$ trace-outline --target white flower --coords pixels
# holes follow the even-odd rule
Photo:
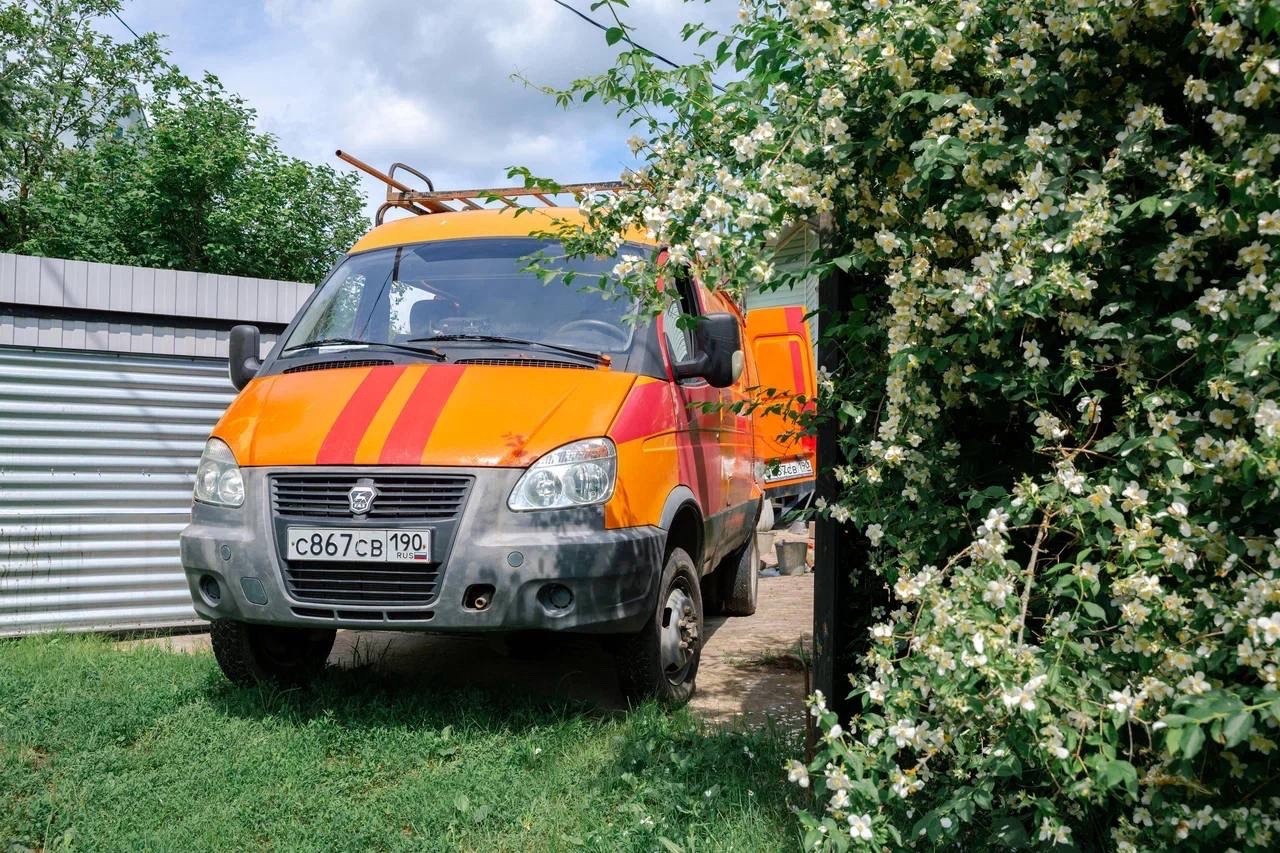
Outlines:
[[[913,745],[917,736],[917,727],[913,721],[902,719],[891,725],[887,731],[887,736],[894,739],[896,745],[900,748]]]
[[[1009,595],[1013,593],[1013,587],[1008,581],[1002,580],[993,580],[988,582],[982,596],[985,602],[992,605],[997,608],[1003,608]]]
[[[1276,236],[1280,235],[1280,209],[1272,211],[1260,213],[1258,219],[1257,226],[1258,234],[1263,235]]]
[[[1111,704],[1110,706],[1113,711],[1120,714],[1127,719],[1139,703],[1140,699],[1132,695],[1130,688],[1126,687],[1121,691],[1111,691],[1109,697]]]
[[[821,110],[834,110],[842,108],[846,103],[846,96],[839,89],[833,88],[826,88],[821,93],[818,100],[818,105]]]
[[[1265,399],[1259,404],[1254,416],[1254,421],[1257,428],[1267,439],[1274,439],[1280,436],[1280,407],[1275,400]]]
[[[1034,339],[1022,342],[1023,356],[1029,367],[1033,369],[1043,369],[1049,365],[1049,360],[1041,354],[1041,350],[1037,341]]]
[[[808,771],[804,764],[797,760],[792,760],[787,764],[788,776],[788,781],[798,785],[802,788],[808,788],[810,783]]]
[[[1047,440],[1059,440],[1067,435],[1067,431],[1063,426],[1061,421],[1053,415],[1046,412],[1040,412],[1037,416],[1034,423],[1037,432]]]
[[[1078,495],[1083,494],[1085,483],[1085,477],[1069,464],[1063,464],[1058,467],[1057,474],[1057,479],[1068,493]]]
[[[850,834],[854,839],[869,840],[873,837],[872,830],[871,818],[869,814],[864,814],[860,815],[851,815],[847,818]]]
[[[873,523],[868,525],[865,530],[865,534],[873,547],[878,547],[883,537],[882,525]]]
[[[1125,499],[1120,506],[1127,512],[1146,507],[1148,498],[1148,490],[1141,488],[1137,482],[1129,482],[1121,493]]]
[[[900,241],[894,233],[885,229],[883,229],[875,234],[875,241],[882,251],[887,254],[892,252],[901,245]]]
[[[1178,690],[1185,694],[1194,695],[1200,695],[1208,691],[1211,686],[1205,678],[1203,671],[1198,671],[1193,674],[1185,677],[1178,683]]]
[[[1267,645],[1274,645],[1280,638],[1280,612],[1274,612],[1268,617],[1258,617],[1251,620],[1249,624],[1256,634]]]
[[[978,531],[979,535],[986,536],[993,534],[1002,534],[1008,531],[1007,524],[1009,518],[1009,514],[1003,510],[999,509],[990,510],[983,523],[979,526]]]

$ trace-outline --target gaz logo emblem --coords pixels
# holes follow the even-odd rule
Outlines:
[[[357,485],[352,488],[348,495],[349,506],[352,514],[359,515],[368,514],[378,494],[378,490],[373,485]]]

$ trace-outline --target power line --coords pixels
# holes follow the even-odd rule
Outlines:
[[[135,40],[140,40],[141,37],[138,34],[114,9],[110,9],[110,14],[127,30],[132,34]]]
[[[623,27],[623,38],[635,48],[666,64],[671,67],[677,69],[681,67],[679,64],[656,52],[634,41]],[[562,0],[552,0],[557,4],[598,29],[607,32],[610,28],[587,15]],[[712,86],[723,94],[724,88],[713,82]]]

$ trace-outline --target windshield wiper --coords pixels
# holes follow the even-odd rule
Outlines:
[[[603,365],[610,365],[613,359],[602,353],[534,340],[485,334],[446,334],[409,339],[407,343],[415,343],[459,341],[469,341],[524,346],[537,346],[585,359],[591,360]]]
[[[438,350],[431,348],[421,348],[399,343],[381,342],[335,337],[306,342],[285,348],[282,352],[283,355],[305,350],[315,349],[326,346],[351,345],[392,349],[433,358],[438,361],[447,361],[446,355]]]

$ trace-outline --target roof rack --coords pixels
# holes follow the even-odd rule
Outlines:
[[[539,205],[525,204],[521,200],[531,198],[548,208],[558,206],[551,196],[572,195],[579,203],[585,195],[604,192],[619,192],[626,186],[621,181],[556,185],[553,187],[517,187],[479,188],[437,191],[432,181],[421,172],[400,162],[392,163],[389,172],[384,172],[339,149],[335,156],[387,184],[387,197],[376,213],[375,224],[381,225],[386,213],[395,207],[418,215],[487,209],[487,205],[496,202],[510,208],[536,209]],[[395,177],[398,170],[409,172],[427,186],[426,190],[414,189]]]

